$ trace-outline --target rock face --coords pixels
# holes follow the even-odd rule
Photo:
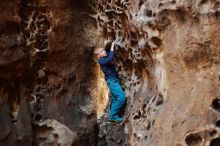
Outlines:
[[[220,73],[220,37],[219,33],[220,25],[220,1],[202,0],[189,1],[161,0],[138,0],[123,1],[116,0],[114,1],[99,1],[99,4],[97,17],[99,29],[102,30],[103,37],[116,39],[117,43],[116,59],[118,70],[121,76],[127,97],[127,105],[125,113],[126,122],[121,126],[113,126],[107,127],[107,139],[108,145],[154,146],[215,146],[220,145],[219,125],[220,81],[219,77]]]
[[[220,0],[196,0],[192,1],[184,0],[180,1],[172,0],[63,0],[16,0],[12,1],[0,0],[0,15],[1,19],[0,34],[0,146],[28,146],[33,145],[52,146],[84,146],[97,145],[122,146],[126,145],[135,146],[220,146],[220,141],[220,60]],[[96,45],[102,45],[105,39],[116,39],[116,56],[115,61],[127,98],[127,102],[124,114],[124,120],[122,124],[110,125],[106,123],[106,107],[108,99],[108,90],[99,67],[95,61],[93,53]],[[98,132],[97,118],[100,126]]]
[[[33,0],[29,1],[23,0],[6,1],[4,0],[0,2],[0,15],[1,19],[0,32],[0,98],[0,130],[0,146],[9,146],[52,145],[56,146],[87,145],[96,145],[97,141],[97,134],[96,121],[97,117],[96,110],[96,100],[92,91],[96,89],[96,71],[93,70],[97,66],[93,58],[93,47],[97,36],[96,23],[95,19],[87,15],[95,12],[93,6],[96,7],[96,3],[91,1],[75,1],[69,0],[64,1],[54,0],[49,1],[39,0]]]

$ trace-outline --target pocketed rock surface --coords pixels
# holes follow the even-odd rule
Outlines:
[[[220,37],[219,33],[220,25],[220,1],[201,0],[189,1],[185,0],[181,1],[171,0],[138,0],[122,1],[99,1],[98,14],[97,13],[98,26],[102,33],[104,38],[111,38],[116,39],[117,44],[116,57],[117,67],[122,79],[122,81],[127,97],[127,104],[124,116],[126,120],[120,127],[111,127],[107,133],[107,140],[109,145],[153,146],[215,146],[220,145],[219,128],[218,121],[219,123],[220,87]],[[119,132],[122,126],[125,133]]]
[[[95,2],[85,1],[81,2],[68,0],[64,1],[56,0],[51,0],[47,1],[41,0],[18,0],[8,1],[4,0],[0,2],[0,15],[1,19],[0,32],[0,109],[0,146],[49,146],[96,145],[98,131],[96,121],[98,114],[96,100],[93,90],[98,91],[95,95],[100,95],[104,98],[104,92],[100,89],[103,82],[96,79],[98,77],[95,69],[97,66],[93,58],[93,47],[95,43],[97,34],[96,25],[96,21],[87,14],[95,13],[91,6],[96,6]],[[100,99],[99,103],[104,101]]]
[[[93,145],[108,146],[220,146],[220,0],[214,0],[109,0],[29,0],[15,0],[11,1],[1,0],[0,5],[0,118],[0,146],[28,146],[32,145],[55,146],[88,146]],[[94,46],[101,45],[107,39],[116,40],[115,61],[127,99],[127,103],[123,112],[124,122],[115,125],[107,123],[107,108],[109,98],[108,91],[103,75],[94,57]]]

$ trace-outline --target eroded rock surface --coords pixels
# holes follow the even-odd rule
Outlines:
[[[95,85],[96,79],[94,68],[96,64],[93,58],[93,47],[97,36],[96,23],[95,19],[87,15],[95,12],[96,2],[90,1],[65,1],[19,0],[8,1],[4,0],[0,2],[0,14],[1,18],[0,33],[0,108],[0,130],[0,146],[28,146],[32,145],[41,146],[49,146],[96,145],[97,141],[97,137],[96,118],[97,120],[96,100],[92,91],[99,87]]]
[[[167,0],[156,0],[152,1],[144,0],[111,0],[107,1],[99,1],[97,18],[99,28],[102,32],[104,39],[110,38],[117,40],[116,62],[118,70],[121,76],[128,100],[125,114],[124,133],[118,133],[119,127],[112,128],[107,132],[108,138],[108,145],[123,145],[142,146],[146,145],[151,146],[211,146],[219,144],[219,128],[216,123],[219,119],[219,95],[220,53],[219,41],[220,14],[220,2],[208,0],[183,1]],[[120,136],[124,135],[125,139]]]
[[[11,1],[1,0],[0,5],[0,98],[0,145],[20,146],[41,145],[66,146],[77,145],[122,146],[126,145],[135,146],[219,146],[220,140],[220,59],[220,0],[214,0],[109,0],[29,0],[15,0]],[[116,39],[116,66],[122,80],[122,84],[127,97],[127,103],[124,113],[124,119],[123,123],[116,125],[107,124],[107,113],[108,90],[99,67],[94,59],[94,45],[103,44],[105,39]]]

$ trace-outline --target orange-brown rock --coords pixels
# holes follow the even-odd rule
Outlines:
[[[219,123],[220,93],[220,81],[219,77],[220,71],[220,32],[220,5],[219,1],[200,0],[192,1],[160,0],[138,0],[122,1],[124,0],[110,1],[99,1],[99,11],[97,15],[98,25],[102,32],[104,38],[111,38],[116,39],[117,44],[116,59],[118,69],[120,73],[128,100],[124,118],[127,118],[123,126],[124,132],[116,132],[121,130],[121,126],[117,127],[111,126],[107,130],[107,141],[109,145],[153,146],[217,146],[220,142],[218,121]]]
[[[97,133],[96,122],[97,116],[96,109],[97,105],[93,90],[99,87],[93,85],[96,79],[94,67],[97,66],[93,58],[94,45],[97,37],[96,20],[88,15],[96,12],[92,7],[97,5],[88,1],[75,1],[67,0],[63,1],[55,0],[48,1],[40,0],[20,0],[6,1],[4,0],[0,2],[0,15],[1,19],[0,32],[0,115],[0,146],[12,146],[51,145],[55,146],[88,145],[96,145],[97,141]]]
[[[121,0],[28,0],[14,0],[10,1],[2,0],[0,4],[0,125],[0,146],[50,146],[122,146],[126,145],[131,146],[220,146],[220,30],[220,0],[214,0]],[[108,90],[102,74],[94,56],[94,50],[97,45],[102,46],[106,39],[116,40],[116,52],[115,61],[127,99],[127,103],[124,112],[124,120],[121,124],[113,125],[107,123]]]

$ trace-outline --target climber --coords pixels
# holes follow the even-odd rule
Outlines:
[[[123,90],[122,89],[117,71],[116,71],[114,63],[114,48],[115,42],[112,42],[110,51],[107,54],[106,49],[101,48],[97,48],[95,52],[96,55],[98,59],[98,63],[99,63],[103,72],[105,76],[105,79],[106,81],[112,97],[111,102],[110,110],[108,116],[108,121],[114,123],[119,123],[123,120],[119,115],[120,112],[126,101],[126,98]]]

